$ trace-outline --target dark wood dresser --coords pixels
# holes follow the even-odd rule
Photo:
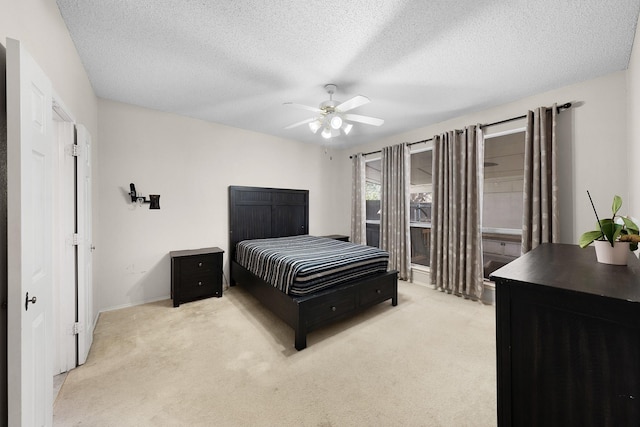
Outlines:
[[[224,251],[217,247],[200,249],[175,251],[170,252],[171,262],[171,295],[174,307],[178,307],[182,303],[210,297],[222,297],[222,278],[223,256]]]
[[[615,266],[597,263],[593,247],[581,249],[576,245],[544,244],[493,273],[492,278],[496,283],[496,310],[498,426],[640,426],[640,261],[630,252],[629,266]]]

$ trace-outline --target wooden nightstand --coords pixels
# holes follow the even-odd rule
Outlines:
[[[345,242],[349,242],[349,236],[345,235],[344,235],[332,234],[334,235],[330,235],[320,236],[321,237],[328,238],[336,240],[344,241]]]
[[[174,307],[178,307],[182,303],[210,297],[222,297],[222,277],[223,255],[224,251],[217,247],[192,250],[170,251],[171,261],[171,295]]]

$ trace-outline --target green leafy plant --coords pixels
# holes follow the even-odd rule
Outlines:
[[[607,241],[613,246],[616,241],[630,242],[630,250],[634,251],[638,249],[638,242],[640,242],[639,227],[630,217],[617,215],[622,205],[622,198],[616,194],[613,199],[612,210],[612,218],[599,219],[592,201],[591,202],[597,221],[597,230],[590,231],[583,233],[579,240],[579,245],[582,249],[586,247],[596,240]],[[590,194],[589,199],[591,200]]]

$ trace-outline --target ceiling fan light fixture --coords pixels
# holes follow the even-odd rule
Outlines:
[[[340,129],[343,123],[343,122],[342,118],[334,113],[332,113],[330,118],[330,122],[331,128],[335,129],[336,130]]]
[[[327,84],[325,89],[329,95],[329,99],[320,103],[319,107],[313,107],[301,104],[290,102],[285,102],[284,105],[306,110],[316,113],[314,117],[309,118],[285,127],[285,129],[291,129],[302,125],[307,124],[313,134],[320,133],[324,139],[349,135],[353,127],[353,122],[376,126],[380,126],[384,123],[383,119],[355,114],[350,113],[351,110],[366,104],[370,102],[370,99],[362,95],[357,95],[343,102],[333,100],[333,95],[337,88],[335,84]]]
[[[315,134],[321,128],[322,124],[320,120],[316,120],[314,121],[309,123],[308,125],[311,131]]]

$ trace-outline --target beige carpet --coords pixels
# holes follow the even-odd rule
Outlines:
[[[69,373],[54,405],[54,426],[492,426],[496,425],[495,323],[494,308],[409,283],[399,282],[399,306],[386,302],[344,322],[310,333],[307,349],[297,352],[293,347],[293,331],[260,305],[240,287],[229,288],[223,296],[186,304],[173,309],[170,300],[103,313],[96,327],[93,346],[86,364]]]

